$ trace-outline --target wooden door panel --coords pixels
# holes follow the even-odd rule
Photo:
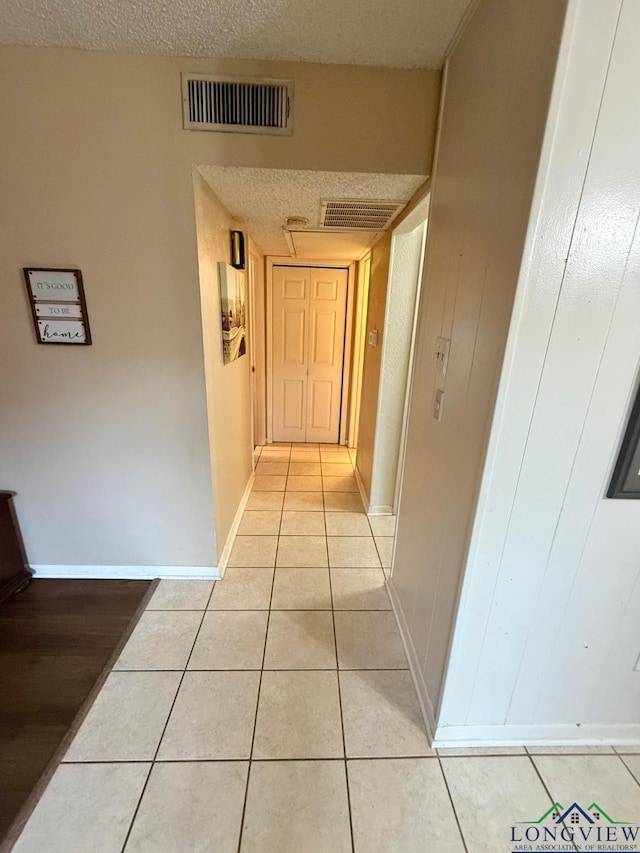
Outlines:
[[[272,376],[273,398],[273,441],[305,441],[306,427],[306,417],[308,342],[309,270],[304,268],[273,267],[273,355]]]
[[[282,397],[283,405],[281,416],[281,423],[285,430],[304,430],[305,426],[305,382],[298,380],[284,380],[282,384],[283,393]]]
[[[332,443],[337,443],[339,438],[346,313],[347,285],[348,275],[346,269],[331,269],[311,268],[310,273],[310,303],[309,307],[310,329],[308,376],[308,395],[306,441]]]
[[[331,367],[335,365],[336,343],[336,317],[335,312],[327,312],[313,311],[312,316],[312,328],[309,363],[309,369],[322,366]]]
[[[281,315],[282,341],[281,364],[285,367],[291,368],[298,367],[305,367],[306,343],[306,310],[284,308]]]
[[[291,277],[283,278],[282,285],[282,296],[283,300],[301,300],[306,301],[308,281],[306,276],[308,271],[304,270],[305,276],[295,278]]]
[[[311,380],[309,383],[309,406],[308,429],[316,431],[321,430],[329,432],[332,428],[334,417],[333,407],[334,389],[334,383],[326,380]]]
[[[339,299],[338,286],[338,282],[336,278],[327,280],[317,279],[313,281],[313,298],[317,301],[329,301],[334,302]]]

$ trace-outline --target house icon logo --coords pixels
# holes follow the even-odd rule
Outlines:
[[[595,801],[586,807],[574,801],[567,808],[557,801],[536,820],[518,822],[511,826],[510,845],[509,850],[513,853],[524,851],[604,851],[627,851],[627,853],[640,852],[640,825],[636,822],[615,819]]]

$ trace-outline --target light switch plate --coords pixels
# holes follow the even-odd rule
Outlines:
[[[442,420],[444,404],[444,390],[438,389],[436,392],[434,400],[433,417],[438,421]]]
[[[436,359],[438,363],[440,372],[443,378],[446,376],[447,369],[450,349],[450,339],[442,337],[438,337],[436,341]]]

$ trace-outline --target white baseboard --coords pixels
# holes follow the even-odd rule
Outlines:
[[[544,746],[640,746],[640,724],[553,724],[456,726],[436,725],[434,708],[426,686],[412,640],[392,578],[387,583],[390,599],[407,657],[421,710],[429,736],[435,748],[457,747]]]
[[[574,724],[546,724],[512,725],[469,726],[441,726],[437,728],[433,746],[438,747],[466,747],[529,746],[560,746],[564,745],[579,746],[640,746],[640,724],[585,724],[578,726]]]
[[[218,561],[218,566],[221,578],[223,577],[227,567],[228,562],[241,520],[253,486],[256,474],[252,472],[238,507],[223,549]]]
[[[141,579],[148,580],[157,578],[177,580],[188,579],[219,580],[224,573],[240,522],[255,478],[252,473],[235,516],[232,526],[217,566],[165,566],[143,565],[47,565],[39,564],[28,566],[36,578],[83,579]]]
[[[134,566],[112,565],[32,565],[28,567],[34,574],[34,578],[95,579],[172,579],[198,579],[215,580],[220,579],[219,567],[211,566]]]
[[[354,467],[354,472],[357,484],[359,491],[364,507],[366,513],[369,514],[369,498],[367,494],[363,483],[357,467]]]
[[[366,513],[370,516],[384,516],[393,515],[393,507],[389,505],[370,505]]]
[[[410,670],[416,691],[420,707],[430,741],[434,740],[434,733],[436,729],[436,723],[433,705],[429,696],[412,639],[391,577],[387,581],[387,586],[393,611],[399,630],[409,665]]]

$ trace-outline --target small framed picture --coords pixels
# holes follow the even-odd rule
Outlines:
[[[608,498],[640,499],[640,390],[639,388],[629,419],[607,495]]]
[[[92,345],[91,336],[81,271],[77,269],[24,268],[24,272],[37,342],[41,344]]]
[[[246,283],[244,273],[223,262],[218,262],[223,352],[223,364],[228,364],[247,354]]]

